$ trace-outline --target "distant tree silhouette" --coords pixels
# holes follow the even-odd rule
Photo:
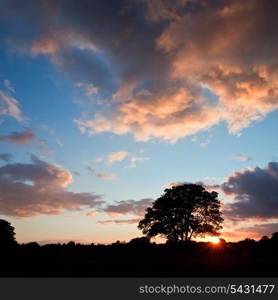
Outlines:
[[[150,245],[150,238],[148,237],[137,237],[139,238],[134,238],[130,240],[128,244],[131,245],[136,246],[140,246],[138,247],[143,246]]]
[[[261,241],[268,241],[269,239],[270,238],[266,235],[264,236],[262,236],[260,240]]]
[[[67,244],[68,247],[75,247],[76,245],[74,241],[69,241]]]
[[[222,245],[226,244],[226,240],[222,238],[219,238],[219,244]]]
[[[1,219],[0,220],[0,247],[3,248],[7,248],[16,245],[17,243],[15,239],[15,234],[14,229],[8,221]]]
[[[138,228],[149,237],[153,237],[157,235],[161,235],[167,238],[168,241],[189,241],[193,237],[206,234],[214,235],[218,235],[217,231],[222,228],[221,224],[223,221],[220,210],[220,202],[218,199],[218,193],[214,191],[208,192],[202,185],[196,184],[184,184],[175,186],[169,189],[165,189],[164,194],[154,202],[152,208],[147,208],[145,216],[139,223]]]
[[[275,233],[272,233],[271,239],[275,241],[278,241],[278,232],[273,232]]]

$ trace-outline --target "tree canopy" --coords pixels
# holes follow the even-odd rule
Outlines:
[[[153,203],[153,207],[146,208],[146,213],[144,217],[139,223],[138,228],[142,230],[143,233],[149,237],[153,237],[159,235],[166,237],[170,241],[187,241],[194,237],[207,234],[214,235],[219,235],[218,231],[222,228],[221,224],[223,221],[220,210],[220,202],[218,199],[218,193],[214,191],[210,192],[205,189],[202,185],[196,184],[186,184],[178,185],[168,189],[165,189],[164,194]]]

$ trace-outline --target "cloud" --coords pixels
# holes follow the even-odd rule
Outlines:
[[[44,154],[47,155],[54,153],[54,151],[53,150],[48,148],[46,145],[47,141],[43,139],[36,139],[36,141],[35,141],[39,146],[40,151]]]
[[[207,147],[209,145],[210,141],[205,141],[199,144],[201,145],[199,146],[203,147]]]
[[[193,5],[194,12],[190,14],[171,16],[169,25],[157,40],[158,46],[167,53],[174,55],[172,75],[177,78],[190,75],[212,91],[219,97],[219,105],[221,109],[222,117],[227,123],[231,133],[236,133],[248,126],[254,121],[262,118],[268,113],[277,108],[277,71],[275,53],[277,46],[276,34],[271,29],[278,25],[272,9],[277,9],[277,3],[273,3],[261,1],[224,1],[218,0],[212,5],[207,1]],[[262,51],[261,44],[265,45]]]
[[[9,95],[2,91],[0,91],[0,115],[6,115],[12,117],[19,122],[23,121],[25,119],[19,107],[19,104],[17,100]]]
[[[245,155],[240,154],[232,156],[232,159],[242,161],[250,161],[251,159],[251,157]]]
[[[39,126],[41,127],[41,128],[48,133],[52,135],[56,134],[55,133],[55,131],[47,125],[43,124]]]
[[[102,56],[91,41],[80,32],[70,26],[68,27],[70,28],[56,29],[49,28],[52,26],[45,28],[43,32],[36,38],[32,42],[30,51],[33,56],[42,55],[47,55],[53,64],[66,75],[76,82],[78,87],[85,89],[85,94],[90,98],[93,94],[95,95],[99,94],[105,96],[107,95],[107,91],[113,91],[116,85],[112,68],[108,61]]]
[[[30,129],[20,132],[13,132],[9,135],[4,135],[0,136],[0,141],[3,141],[11,144],[20,145],[25,145],[37,139],[36,134],[31,130]]]
[[[189,182],[183,181],[185,182],[172,182],[164,184],[164,188],[167,189],[172,189],[170,188],[174,187],[188,183]]]
[[[209,107],[209,103],[201,96],[201,91],[197,92],[182,87],[180,88],[171,88],[167,91],[165,88],[158,91],[149,91],[148,96],[144,95],[136,96],[129,100],[117,105],[114,112],[108,114],[102,113],[96,113],[95,118],[91,120],[77,120],[76,122],[83,131],[87,129],[90,134],[96,134],[109,131],[118,134],[123,134],[132,133],[137,141],[146,141],[152,138],[160,138],[168,140],[175,143],[179,138],[196,133],[201,130],[207,129],[218,122],[220,117],[218,109],[214,107]]]
[[[225,205],[224,212],[228,217],[237,220],[253,218],[264,220],[262,219],[278,218],[278,162],[271,162],[264,168],[257,167],[255,168],[247,168],[242,171],[233,173],[220,185],[215,185],[211,187],[218,189],[223,192],[226,196],[230,196],[234,198],[234,202]]]
[[[132,134],[137,141],[144,141],[154,138],[175,142],[179,139],[208,129],[220,122],[226,122],[230,134],[239,134],[244,129],[278,108],[277,32],[278,21],[275,13],[278,7],[276,1],[233,0],[195,1],[173,0],[170,4],[165,0],[145,1],[112,1],[108,4],[99,0],[79,3],[73,0],[62,0],[58,2],[30,1],[23,8],[20,1],[4,1],[1,8],[2,18],[10,41],[20,49],[28,49],[32,56],[46,55],[56,67],[73,78],[74,82],[81,82],[96,88],[97,95],[105,100],[106,105],[96,110],[92,108],[93,116],[87,115],[74,120],[82,131],[91,134],[110,132],[117,134]],[[36,29],[30,33],[30,26]]]
[[[256,224],[254,225],[255,226],[245,227],[238,229],[238,232],[242,232],[251,234],[257,238],[259,238],[266,235],[269,236],[273,233],[276,232],[278,232],[278,223],[264,223],[262,224]]]
[[[12,157],[12,155],[8,153],[1,153],[0,156],[0,160],[2,160],[6,162],[10,162]]]
[[[10,81],[7,79],[6,78],[3,82],[4,85],[6,89],[12,93],[15,93],[15,89],[12,85]]]
[[[135,200],[124,200],[116,202],[116,204],[107,205],[103,210],[105,212],[110,215],[114,216],[115,215],[124,215],[129,214],[138,216],[142,217],[145,213],[146,208],[152,206],[153,199],[147,198],[142,199],[137,201]]]
[[[112,173],[104,173],[98,172],[93,168],[90,166],[88,166],[87,169],[89,172],[93,174],[97,177],[101,179],[108,180],[115,180],[117,179],[117,175]]]
[[[94,160],[97,163],[103,162],[107,162],[110,165],[114,164],[115,162],[119,162],[123,160],[130,155],[130,153],[126,151],[122,150],[121,151],[113,152],[108,154],[107,156],[103,157],[99,157]]]
[[[113,180],[117,179],[117,175],[112,173],[96,173],[96,176],[101,179],[108,180]]]
[[[32,142],[34,142],[38,145],[41,152],[47,155],[53,153],[53,150],[49,149],[46,145],[47,141],[43,139],[39,139],[34,131],[30,129],[28,129],[21,132],[12,132],[12,133],[8,135],[4,135],[0,136],[0,141],[20,146],[22,145],[26,145]]]
[[[95,162],[99,163],[101,162],[105,162],[105,161],[110,165],[115,164],[113,163],[122,161],[128,157],[130,162],[130,164],[125,168],[129,167],[130,168],[134,168],[136,167],[138,162],[143,161],[149,160],[151,158],[147,157],[143,157],[135,156],[129,152],[122,150],[121,151],[113,152],[104,157],[99,157],[95,159]]]
[[[136,94],[136,86],[129,94],[126,101],[118,105],[113,113],[97,113],[94,119],[82,121],[79,125],[88,129],[90,133],[96,134],[100,132],[111,131],[117,134],[133,133],[136,140],[147,140],[153,137],[169,140],[173,142],[182,137],[207,129],[223,120],[227,123],[229,130],[232,134],[239,134],[241,130],[249,126],[253,122],[259,120],[278,107],[278,91],[276,57],[275,50],[277,46],[276,33],[270,29],[278,26],[273,11],[277,8],[277,4],[258,1],[226,1],[218,0],[213,5],[208,1],[197,2],[187,1],[174,1],[173,5],[169,6],[166,1],[160,1],[148,2],[149,12],[148,19],[158,25],[160,21],[167,24],[155,40],[156,46],[166,57],[171,58],[167,61],[161,59],[163,65],[167,70],[159,80],[163,83],[168,82],[158,91],[152,88],[144,88],[144,96]],[[206,89],[214,93],[216,104],[207,97],[203,97],[203,93]],[[266,45],[261,52],[261,44]],[[178,81],[181,86],[174,86]]]
[[[116,162],[118,162],[124,160],[129,154],[129,152],[125,151],[117,151],[119,152],[114,152],[109,154],[107,158],[109,163],[112,164]]]
[[[271,236],[271,234],[278,231],[278,223],[264,223],[260,224],[256,224],[252,226],[248,226],[237,228],[236,230],[232,231],[225,231],[221,232],[221,236],[228,240],[236,241],[243,240],[247,238],[257,239],[257,240],[261,239],[262,236]]]
[[[130,165],[128,167],[134,168],[138,165],[136,164],[141,161],[141,162],[144,161],[151,159],[148,157],[144,157],[132,156],[130,159]]]
[[[104,158],[102,157],[97,157],[94,161],[94,162],[99,163],[104,161]]]
[[[87,213],[86,216],[88,217],[92,217],[96,215],[96,212],[95,211],[91,211]]]
[[[85,91],[86,96],[87,96],[90,100],[92,96],[97,94],[98,92],[98,88],[96,88],[93,84],[89,84],[80,82],[77,82],[75,85],[80,88],[84,89]]]
[[[9,216],[22,217],[30,217],[42,214],[51,214],[55,215],[61,213],[65,210],[80,210],[83,208],[94,208],[102,204],[101,196],[93,193],[78,193],[67,191],[66,188],[72,181],[72,175],[68,170],[64,169],[57,165],[47,163],[31,155],[32,163],[22,163],[8,164],[0,168],[0,187],[1,191],[0,200],[0,214]]]
[[[58,147],[63,148],[64,146],[64,145],[60,139],[56,138],[56,143],[60,146]]]
[[[135,218],[131,219],[116,219],[112,220],[114,219],[108,220],[98,221],[98,223],[103,225],[112,224],[124,225],[127,224],[138,224],[140,220],[140,218]]]

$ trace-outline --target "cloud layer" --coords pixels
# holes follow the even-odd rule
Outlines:
[[[5,162],[10,162],[12,157],[13,156],[9,153],[0,153],[0,160],[4,161]]]
[[[261,119],[278,107],[277,31],[278,21],[276,15],[278,4],[274,1],[252,0],[204,0],[200,1],[180,0],[167,1],[163,0],[147,1],[143,0],[95,1],[79,2],[72,0],[46,1],[28,1],[28,5],[22,6],[19,0],[4,0],[1,8],[10,44],[29,52],[32,56],[45,55],[63,72],[72,77],[84,87],[93,87],[93,94],[105,100],[106,106],[89,117],[79,118],[76,122],[83,132],[87,131],[94,134],[110,131],[116,134],[132,134],[136,140],[147,140],[151,138],[165,139],[174,142],[181,138],[209,128],[222,121],[226,122],[230,133],[237,134],[253,122]],[[8,23],[16,17],[21,33],[28,30],[30,23],[36,29],[30,35],[16,36],[15,24]]]
[[[210,186],[213,188],[219,189],[227,196],[231,196],[234,198],[234,202],[225,205],[225,209],[224,213],[229,217],[233,219],[242,221],[246,219],[253,218],[261,219],[261,220],[273,218],[278,218],[278,162],[269,162],[266,168],[262,168],[258,167],[254,168],[247,168],[242,171],[233,173],[220,185]]]
[[[25,217],[29,217],[41,214],[59,214],[66,210],[79,210],[88,207],[90,208],[98,206],[102,203],[101,196],[90,193],[77,193],[68,191],[65,189],[72,181],[72,175],[68,170],[64,169],[59,166],[45,162],[32,155],[32,163],[19,163],[3,165],[0,169],[0,188],[1,192],[0,199],[0,214],[10,216]]]
[[[110,215],[114,216],[121,215],[134,215],[142,217],[145,213],[146,208],[152,206],[152,204],[153,200],[149,198],[143,198],[145,199],[137,200],[125,200],[119,201],[114,204],[106,206],[103,210],[105,212]]]

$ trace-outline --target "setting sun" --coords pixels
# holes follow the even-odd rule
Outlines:
[[[218,237],[214,237],[211,239],[211,243],[215,244],[215,245],[219,243],[219,241],[220,241]]]

